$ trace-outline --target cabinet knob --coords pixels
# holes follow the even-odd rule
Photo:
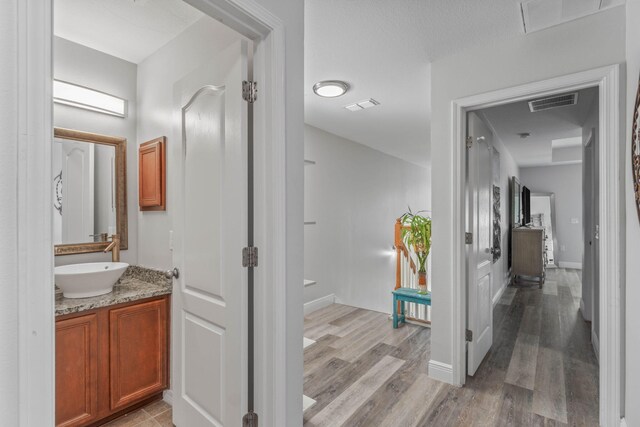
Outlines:
[[[177,267],[166,271],[165,273],[165,277],[168,279],[177,278],[175,279],[179,278],[180,274],[179,270]]]

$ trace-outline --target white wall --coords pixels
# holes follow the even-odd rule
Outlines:
[[[582,264],[583,245],[582,208],[582,165],[578,164],[536,167],[524,167],[520,169],[520,184],[529,188],[532,193],[555,193],[555,235],[559,246],[557,263],[561,266],[565,263],[570,263],[578,265]],[[577,219],[578,223],[571,223],[571,219]]]
[[[640,425],[640,367],[637,361],[640,350],[640,341],[637,334],[640,329],[640,311],[637,306],[640,301],[640,286],[638,286],[640,274],[640,225],[636,208],[632,183],[631,160],[629,156],[631,149],[631,142],[632,118],[638,84],[638,78],[640,71],[640,26],[637,22],[640,12],[640,0],[626,0],[626,45],[627,67],[626,112],[625,116],[627,120],[624,168],[624,174],[626,209],[626,287],[621,297],[625,304],[625,325],[626,347],[623,359],[627,361],[623,377],[626,381],[624,392],[626,420],[628,427]]]
[[[137,68],[135,64],[55,36],[54,41],[53,62],[54,78],[105,92],[128,100],[128,114],[126,119],[54,103],[54,126],[79,130],[127,138],[127,193],[128,215],[128,249],[121,252],[121,261],[133,264],[137,264],[138,256],[137,210],[138,205],[137,186],[137,155],[136,122],[137,116],[136,93],[136,78]],[[89,254],[59,256],[55,257],[56,266],[81,262],[103,261],[110,259],[111,254],[93,253]],[[54,171],[55,175],[60,171]]]
[[[18,125],[17,64],[14,60],[17,56],[18,40],[16,16],[17,12],[17,0],[3,2],[0,7],[0,128],[5,139],[0,146],[0,194],[5,203],[0,204],[0,230],[4,233],[0,247],[0,270],[4,273],[1,281],[2,295],[0,299],[0,411],[3,415],[3,424],[14,426],[19,425],[18,378],[18,347],[19,343],[18,330],[18,287],[19,281],[17,260],[18,238],[17,230],[18,222],[16,204],[18,198],[17,191]]]
[[[430,210],[430,170],[305,124],[305,159],[316,161],[315,165],[305,165],[305,221],[316,221],[318,224],[305,226],[305,279],[317,280],[317,284],[305,287],[305,302],[334,293],[340,303],[387,313],[391,312],[391,292],[395,285],[396,256],[393,249],[395,221],[411,206],[413,211]]]
[[[162,136],[167,136],[167,180],[166,211],[140,211],[136,209],[135,215],[138,222],[139,265],[168,270],[173,264],[169,243],[169,232],[172,228],[172,215],[176,201],[173,184],[178,179],[173,173],[180,152],[181,140],[174,135],[174,98],[174,83],[199,66],[211,60],[214,53],[229,45],[241,36],[209,17],[203,17],[167,44],[138,64],[138,120],[137,124],[138,144]],[[137,160],[137,155],[132,158]]]
[[[619,7],[559,26],[526,35],[521,35],[483,47],[474,48],[453,56],[432,63],[432,128],[431,132],[433,176],[437,178],[437,184],[433,188],[434,243],[433,264],[433,295],[434,301],[432,321],[432,360],[451,365],[453,344],[453,318],[455,314],[452,298],[452,270],[449,256],[451,247],[450,234],[454,226],[452,222],[452,184],[449,177],[450,160],[452,155],[451,112],[451,101],[463,97],[554,77],[625,61],[625,11],[623,7]]]

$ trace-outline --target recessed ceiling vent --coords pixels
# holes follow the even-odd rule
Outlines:
[[[528,102],[529,106],[531,112],[536,112],[562,107],[576,105],[578,101],[578,94],[576,91],[575,93],[565,94],[549,97],[533,100]]]

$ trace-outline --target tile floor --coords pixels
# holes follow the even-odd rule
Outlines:
[[[151,403],[133,412],[116,419],[104,425],[106,427],[173,427],[172,420],[172,408],[167,402],[160,400]]]

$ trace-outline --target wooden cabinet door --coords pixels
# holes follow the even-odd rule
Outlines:
[[[165,389],[168,383],[167,350],[167,298],[110,310],[109,317],[110,336],[109,351],[110,383],[110,409],[114,411],[120,409]]]
[[[95,313],[56,322],[56,426],[72,427],[85,425],[97,418],[98,406],[97,386],[98,376],[98,316]]]
[[[141,210],[165,210],[166,188],[166,169],[165,146],[165,137],[161,137],[141,144],[139,148],[139,205]]]

